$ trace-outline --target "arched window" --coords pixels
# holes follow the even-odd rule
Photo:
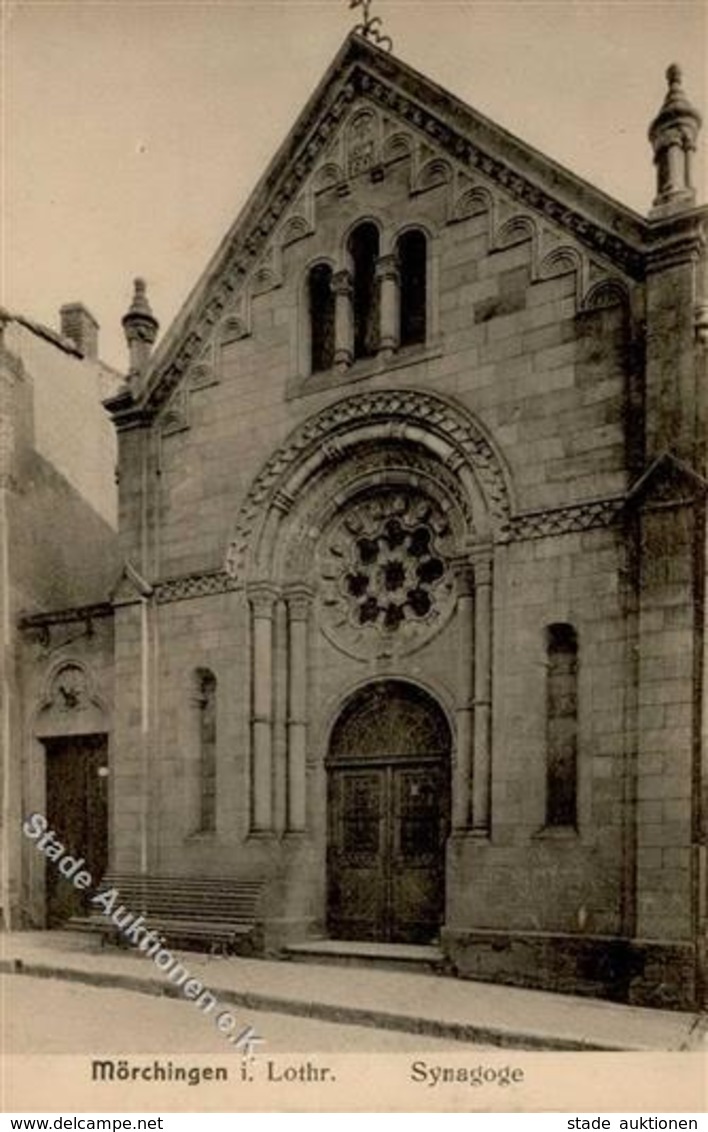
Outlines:
[[[373,356],[377,353],[379,340],[379,307],[378,284],[376,278],[376,265],[379,255],[379,235],[376,226],[369,222],[363,222],[352,232],[349,241],[349,247],[353,268],[353,310],[354,332],[354,360]]]
[[[426,338],[427,283],[426,276],[427,253],[426,236],[419,230],[411,230],[404,233],[400,238],[397,245],[400,283],[400,306],[399,343],[402,347],[423,343]]]
[[[196,673],[196,702],[198,717],[198,728],[199,759],[198,766],[198,831],[203,832],[213,832],[216,828],[216,692],[217,682],[213,673],[206,669],[198,669]]]
[[[331,289],[332,269],[328,264],[318,264],[311,269],[308,276],[308,305],[310,336],[310,371],[314,374],[330,370],[334,363],[335,339],[335,297]]]
[[[575,826],[577,819],[577,729],[578,712],[577,679],[578,655],[577,634],[570,624],[552,624],[547,631],[547,765],[546,826]]]

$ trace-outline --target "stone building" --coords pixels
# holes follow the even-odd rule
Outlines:
[[[112,865],[123,873],[264,878],[263,945],[271,953],[317,939],[436,945],[459,974],[669,1005],[692,1005],[704,994],[706,919],[704,671],[706,347],[708,319],[705,243],[708,209],[696,206],[690,171],[700,122],[672,66],[665,100],[649,132],[658,177],[654,207],[643,218],[526,145],[360,34],[346,41],[167,334],[153,350],[158,328],[141,281],[125,321],[131,372],[108,406],[119,440],[119,534],[124,573],[112,596],[115,694],[110,738],[109,821]],[[44,899],[40,876],[27,890],[35,923],[43,918]]]
[[[117,536],[116,437],[101,402],[123,379],[98,359],[98,325],[82,303],[68,303],[61,310],[61,333],[25,317],[0,309],[0,607],[4,642],[0,654],[0,687],[2,791],[2,882],[0,898],[5,924],[18,923],[29,891],[41,892],[42,920],[45,906],[44,880],[30,857],[20,869],[20,814],[27,801],[58,819],[70,799],[82,798],[69,834],[81,844],[91,842],[94,852],[107,848],[106,821],[95,820],[105,806],[106,786],[96,771],[106,764],[105,752],[112,679],[112,607],[107,598],[120,573]],[[51,917],[66,911],[63,896],[49,873],[46,897]],[[80,751],[94,749],[91,774]],[[91,682],[90,702],[83,696]]]

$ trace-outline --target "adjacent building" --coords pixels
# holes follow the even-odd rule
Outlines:
[[[63,824],[77,845],[88,846],[98,861],[107,854],[107,821],[92,821],[105,809],[108,719],[112,694],[112,607],[108,598],[121,570],[117,539],[116,436],[101,402],[119,385],[122,377],[98,359],[98,325],[83,303],[68,303],[61,309],[59,333],[28,318],[0,309],[0,603],[2,627],[0,713],[2,724],[2,883],[0,903],[6,925],[61,920],[73,906],[69,892],[56,884],[56,874],[38,874],[31,856],[22,862],[20,819],[29,804]],[[95,750],[90,770],[81,752]]]

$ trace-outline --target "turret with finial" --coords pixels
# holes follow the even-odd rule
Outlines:
[[[683,90],[681,68],[673,63],[667,70],[668,91],[660,111],[651,124],[649,131],[649,138],[654,150],[654,160],[657,170],[657,189],[652,216],[668,215],[692,206],[695,202],[695,190],[692,183],[692,166],[698,132],[701,126],[701,116],[689,101]]]
[[[159,327],[158,321],[154,316],[147,298],[145,280],[137,277],[134,281],[134,292],[131,306],[123,318],[122,323],[129,351],[130,358],[128,380],[130,382],[141,376],[145,372]]]

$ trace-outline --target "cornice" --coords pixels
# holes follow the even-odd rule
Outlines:
[[[157,603],[161,604],[215,595],[231,591],[238,588],[233,579],[223,570],[194,573],[162,580],[155,583],[154,592]]]
[[[135,399],[132,390],[125,385],[116,395],[103,401],[103,406],[110,415],[112,419],[117,432],[127,431],[132,429],[149,427],[154,419],[154,410],[143,405]]]
[[[113,605],[109,602],[102,602],[84,606],[38,613],[34,614],[23,614],[18,619],[18,627],[20,631],[24,631],[58,625],[69,624],[95,620],[101,618],[112,617],[114,612]]]
[[[594,528],[611,526],[619,519],[625,504],[625,496],[616,496],[603,499],[593,500],[557,508],[521,513],[512,518],[509,534],[504,541],[511,542],[524,541],[557,535],[586,531]]]

